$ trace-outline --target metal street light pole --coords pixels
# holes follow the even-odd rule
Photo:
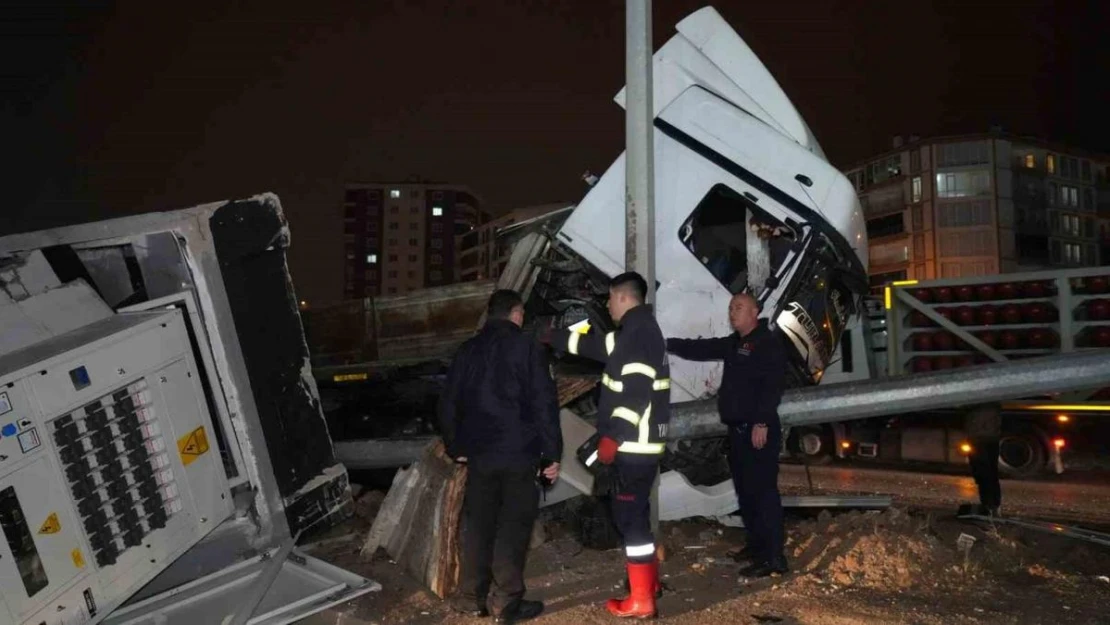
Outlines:
[[[653,62],[651,0],[626,0],[626,250],[625,259],[626,271],[637,271],[647,282],[646,302],[655,304],[654,171],[652,68]],[[658,529],[658,474],[651,493],[651,526],[654,534]]]

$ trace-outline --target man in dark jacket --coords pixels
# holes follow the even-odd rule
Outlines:
[[[609,599],[606,610],[621,618],[646,618],[656,614],[655,599],[659,587],[657,555],[650,524],[650,494],[664,449],[669,417],[670,380],[665,341],[649,305],[645,304],[646,282],[638,273],[628,272],[611,279],[608,305],[610,317],[619,324],[619,330],[605,334],[593,331],[583,334],[570,330],[554,331],[548,338],[552,347],[605,364],[598,408],[598,432],[600,436],[596,457],[588,460],[616,467],[618,487],[612,501],[614,520],[625,542],[630,595],[623,599]]]
[[[730,300],[729,317],[735,333],[727,337],[703,339],[667,339],[668,351],[683,359],[697,361],[723,360],[725,366],[718,396],[718,409],[722,422],[729,427],[729,464],[748,540],[742,555],[752,563],[740,573],[746,577],[759,577],[784,573],[788,570],[784,552],[783,512],[778,487],[778,457],[781,444],[781,426],[777,410],[783,394],[786,359],[786,353],[780,336],[759,319],[759,304],[751,294],[740,293]]]
[[[563,449],[555,384],[551,376],[543,347],[521,330],[524,316],[522,298],[512,290],[497,290],[488,301],[487,322],[479,334],[462,344],[451,365],[439,406],[439,423],[448,455],[469,466],[463,508],[462,556],[459,595],[453,603],[456,609],[478,616],[488,616],[487,597],[499,623],[510,623],[534,617],[542,612],[543,603],[522,599],[525,592],[523,572],[533,524],[538,513],[539,493],[536,477],[542,461],[553,462],[542,471],[548,481],[557,479]]]

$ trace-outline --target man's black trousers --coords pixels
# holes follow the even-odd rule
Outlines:
[[[969,455],[969,463],[973,477],[977,485],[981,504],[988,508],[998,508],[1001,503],[1001,491],[999,479],[998,464],[1000,442],[998,438],[975,438],[971,440],[972,451]]]
[[[475,458],[469,464],[463,508],[462,553],[459,594],[466,609],[485,607],[488,596],[490,609],[498,612],[523,597],[525,590],[523,573],[533,525],[538,513],[539,491],[536,479],[537,466],[520,464],[505,466]]]
[[[747,532],[750,548],[756,560],[768,563],[782,560],[784,545],[784,523],[781,499],[778,489],[779,457],[781,442],[781,428],[769,427],[766,442],[762,449],[755,449],[752,445],[752,429],[749,425],[729,426],[729,464],[743,522]]]
[[[650,510],[650,495],[658,469],[658,463],[654,457],[627,459],[619,453],[615,465],[618,478],[616,488],[612,496],[612,510],[614,522],[621,534],[624,541],[627,560],[635,562],[649,562],[655,560],[655,547],[651,529]]]

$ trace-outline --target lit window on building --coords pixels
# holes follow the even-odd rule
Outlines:
[[[437,217],[442,216],[443,214],[443,208],[438,206],[434,206],[432,209],[432,216]]]
[[[1026,154],[1024,157],[1024,167],[1032,169],[1036,167],[1035,158],[1034,154]]]
[[[394,189],[390,190],[390,197],[394,199],[400,198],[401,196],[401,191],[398,189]]]
[[[366,258],[367,265],[368,264],[375,264],[379,261],[378,260],[377,254],[368,254]]]
[[[916,203],[922,201],[922,180],[920,176],[912,178],[912,202]]]
[[[1056,158],[1054,154],[1048,154],[1046,157],[1046,166],[1048,174],[1056,174]]]

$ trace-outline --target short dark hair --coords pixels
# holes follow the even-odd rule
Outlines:
[[[644,303],[646,299],[647,289],[647,284],[643,277],[636,272],[626,272],[612,278],[609,285],[611,290],[622,290],[632,295],[637,302]]]
[[[516,291],[507,289],[501,289],[495,291],[490,297],[487,308],[487,315],[489,318],[502,319],[508,318],[514,308],[519,306],[523,306],[523,301],[520,295]]]

